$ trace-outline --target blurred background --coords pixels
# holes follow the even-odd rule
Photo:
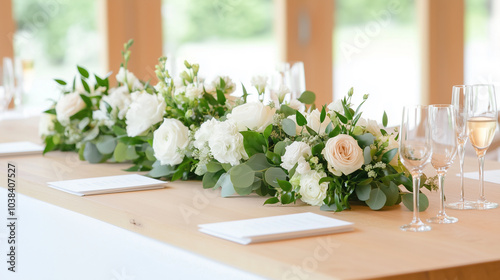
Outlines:
[[[500,1],[488,0],[274,0],[18,0],[1,0],[0,30],[8,36],[1,40],[0,56],[12,56],[22,61],[25,73],[23,106],[46,104],[46,99],[57,99],[59,94],[58,85],[53,78],[70,81],[77,72],[76,65],[84,66],[91,72],[103,76],[110,71],[116,72],[120,63],[120,51],[124,42],[130,38],[134,39],[130,70],[143,79],[155,79],[153,73],[156,60],[161,55],[168,56],[170,69],[175,74],[179,72],[185,59],[201,65],[201,75],[207,78],[220,74],[231,76],[237,84],[244,83],[248,89],[251,76],[258,74],[271,74],[279,61],[303,60],[305,65],[306,87],[319,95],[317,105],[343,97],[352,86],[359,101],[364,94],[370,94],[364,114],[379,121],[384,110],[388,112],[390,124],[398,125],[402,106],[414,103],[450,103],[452,85],[466,83],[497,83],[500,79]],[[14,22],[9,33],[9,21]]]

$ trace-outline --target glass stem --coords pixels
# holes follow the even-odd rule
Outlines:
[[[444,182],[445,174],[447,174],[443,171],[439,171],[437,172],[438,176],[438,180],[440,195],[440,205],[439,212],[438,216],[445,215],[444,204]]]
[[[464,170],[465,150],[465,143],[462,143],[458,144],[458,151],[460,174],[460,183],[461,189],[460,198],[460,202],[464,202],[465,201],[464,192]]]
[[[413,219],[412,223],[418,223],[420,222],[419,213],[419,199],[420,179],[420,173],[416,173],[418,174],[412,174],[413,184]]]
[[[482,202],[486,201],[484,193],[484,154],[478,156],[479,168],[479,172],[480,190],[480,194],[479,201]]]

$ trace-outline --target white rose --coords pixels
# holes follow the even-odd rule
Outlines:
[[[251,85],[255,87],[259,93],[260,93],[264,92],[267,84],[268,78],[267,76],[253,76],[251,80]]]
[[[208,142],[210,138],[214,133],[214,128],[219,122],[214,118],[204,122],[196,132],[195,135],[195,140],[193,144],[197,149],[202,149],[206,142]]]
[[[109,95],[103,96],[102,100],[110,105],[112,109],[111,114],[119,119],[123,119],[127,112],[131,103],[131,96],[126,86],[122,86],[117,88],[113,88],[109,90]]]
[[[321,135],[324,135],[325,133],[326,128],[331,121],[327,116],[324,121],[321,124],[320,119],[321,112],[317,109],[316,109],[311,112],[307,114],[306,113],[307,126],[308,126],[316,132]]]
[[[42,137],[47,136],[53,134],[54,130],[54,122],[56,118],[56,116],[52,114],[43,113],[40,117],[39,124],[39,136]]]
[[[380,128],[377,122],[373,120],[369,119],[365,120],[364,118],[360,118],[357,123],[357,125],[364,127],[367,132],[370,133],[376,137],[378,137],[382,136],[382,134],[380,130]]]
[[[228,120],[234,121],[237,125],[239,131],[247,131],[247,129],[254,130],[252,131],[262,132],[268,125],[272,123],[273,119],[276,109],[265,105],[260,102],[251,102],[240,105],[234,108],[231,113],[227,117]]]
[[[57,116],[58,121],[63,124],[68,124],[71,116],[72,116],[86,107],[85,103],[78,92],[74,92],[65,95],[58,101],[55,108]]]
[[[328,163],[328,167],[341,172],[346,175],[350,174],[355,171],[359,169],[364,163],[364,158],[362,149],[359,146],[356,140],[352,136],[341,134],[329,139],[326,144],[322,152],[324,156]]]
[[[341,114],[344,114],[344,111],[341,100],[337,100],[331,103],[327,106],[327,109],[331,112],[335,111]]]
[[[233,122],[229,121],[225,121],[223,122],[218,122],[214,127],[212,135],[209,139],[208,143],[209,143],[210,150],[214,158],[221,163],[228,163],[234,166],[240,163],[240,160],[248,158],[243,145],[243,136],[239,132],[237,126]]]
[[[200,85],[190,84],[186,87],[185,92],[185,96],[190,99],[192,100],[197,99],[202,97],[203,93],[203,85]]]
[[[307,144],[303,142],[294,142],[285,148],[285,154],[281,157],[282,161],[281,166],[289,171],[302,159],[301,162],[305,162],[305,158],[310,157],[312,154],[311,147]],[[305,166],[301,166],[301,171],[307,171]],[[301,174],[305,172],[300,172]]]
[[[311,171],[307,173],[300,176],[300,188],[299,192],[301,195],[301,200],[311,205],[316,206],[320,206],[324,204],[323,201],[326,197],[327,192],[328,188],[328,184],[326,181],[319,185],[319,180],[324,177],[326,177],[326,173],[322,172]]]
[[[126,118],[127,132],[128,136],[133,137],[141,134],[151,127],[153,125],[161,121],[165,112],[166,105],[162,97],[155,94],[150,94],[146,92],[139,93],[135,91],[132,95],[132,102],[128,111],[126,114]]]
[[[175,165],[181,163],[184,157],[184,153],[180,152],[180,150],[184,150],[189,144],[189,129],[177,119],[164,119],[164,121],[154,133],[153,142],[153,148],[155,157],[159,160],[162,165]]]
[[[122,67],[121,66],[118,73],[116,76],[116,80],[121,83],[125,85],[125,78],[126,76],[127,85],[129,89],[136,90],[142,90],[143,86],[141,82],[136,77],[133,73]]]

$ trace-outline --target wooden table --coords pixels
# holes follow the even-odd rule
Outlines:
[[[410,221],[413,214],[403,206],[387,207],[380,211],[373,211],[363,206],[353,206],[352,210],[339,213],[324,212],[315,207],[305,205],[279,206],[262,206],[266,198],[255,196],[221,198],[218,191],[204,190],[199,182],[174,182],[168,184],[168,189],[79,197],[46,187],[46,182],[50,181],[123,174],[127,164],[91,164],[79,161],[75,153],[51,152],[44,156],[23,156],[7,159],[0,159],[1,172],[0,183],[4,186],[7,161],[14,161],[19,169],[19,192],[29,196],[109,223],[184,249],[231,266],[272,279],[400,279],[404,275],[405,279],[500,279],[500,209],[482,211],[474,210],[463,211],[447,210],[448,214],[459,218],[459,222],[451,225],[433,225],[432,231],[423,233],[401,232],[398,227]],[[203,234],[197,231],[197,224],[296,213],[307,211],[354,222],[355,232],[249,245],[245,246]],[[37,119],[0,121],[1,142],[24,140],[38,141],[36,133]],[[448,199],[455,200],[459,194],[457,173],[458,167],[455,163],[450,170],[446,183]],[[438,212],[438,193],[428,193],[431,207],[420,215],[425,219],[434,215]],[[500,202],[500,185],[485,183],[488,200]],[[466,196],[472,199],[478,195],[477,180],[467,180]],[[477,160],[474,158],[467,158],[465,171],[477,171]],[[500,163],[491,161],[485,163],[486,170],[500,169]]]

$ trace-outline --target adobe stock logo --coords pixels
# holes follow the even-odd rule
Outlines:
[[[353,55],[361,53],[362,50],[369,46],[373,39],[381,34],[384,28],[388,27],[391,23],[394,15],[401,13],[402,9],[401,0],[392,0],[387,6],[387,8],[377,12],[373,11],[371,14],[373,15],[374,19],[365,24],[364,28],[356,28],[354,35],[351,42],[344,42],[346,41],[340,43],[340,49],[347,62],[350,62]]]

